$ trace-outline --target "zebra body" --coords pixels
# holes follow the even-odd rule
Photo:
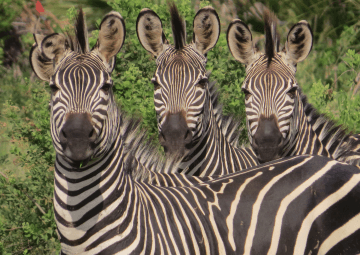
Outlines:
[[[312,47],[312,31],[307,21],[300,21],[290,29],[284,49],[279,52],[279,40],[276,30],[276,19],[269,13],[264,13],[266,38],[265,54],[260,52],[253,46],[252,35],[247,25],[240,20],[236,19],[229,26],[227,34],[228,46],[233,56],[240,62],[246,64],[246,71],[247,75],[243,83],[242,88],[245,94],[245,103],[247,119],[248,135],[253,148],[261,162],[269,161],[277,158],[294,155],[313,154],[321,155],[354,165],[359,166],[360,160],[359,153],[356,148],[355,139],[349,139],[349,136],[342,127],[337,126],[323,115],[318,114],[315,110],[307,101],[295,79],[296,65],[307,57]]]
[[[212,7],[205,7],[198,11],[194,19],[194,38],[192,44],[186,44],[186,30],[174,4],[170,8],[172,20],[172,28],[175,45],[170,45],[166,40],[162,30],[161,21],[153,10],[145,9],[140,12],[137,21],[137,31],[139,39],[144,48],[157,57],[157,67],[152,81],[154,85],[154,102],[158,125],[160,142],[168,154],[180,154],[183,158],[178,171],[189,175],[202,176],[223,175],[258,165],[257,158],[251,148],[237,148],[237,126],[233,120],[222,117],[221,106],[217,106],[217,94],[213,83],[209,83],[209,74],[206,70],[206,53],[215,46],[220,32],[220,25],[218,16]]]
[[[63,185],[56,184],[54,204],[56,219],[62,242],[62,254],[284,254],[340,254],[345,251],[354,254],[360,251],[357,243],[360,233],[359,172],[353,168],[325,158],[305,156],[300,156],[253,168],[249,170],[203,182],[200,178],[177,175],[170,176],[173,181],[179,181],[184,185],[177,187],[160,187],[133,180],[126,167],[122,162],[122,158],[117,155],[103,170],[96,170],[96,180],[92,177],[94,170],[90,167],[81,173],[67,172],[65,167],[60,168],[56,165],[56,180],[63,181]],[[117,144],[121,147],[121,138]],[[66,188],[62,193],[57,191]]]

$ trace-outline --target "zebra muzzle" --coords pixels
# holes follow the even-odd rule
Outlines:
[[[257,155],[260,162],[266,162],[277,159],[281,156],[281,152],[283,148],[283,137],[278,127],[276,118],[272,114],[269,119],[262,116],[260,117],[258,127],[254,136],[252,146],[254,150]]]
[[[182,113],[176,113],[174,114],[168,114],[164,123],[162,126],[162,130],[159,135],[159,142],[164,148],[165,153],[169,155],[178,156],[182,157],[186,152],[189,145],[192,141],[192,132],[188,127],[185,118]]]
[[[63,154],[71,161],[76,163],[81,162],[88,162],[94,152],[95,146],[95,142],[97,138],[97,134],[91,122],[90,114],[84,113],[74,113],[66,116],[66,121],[62,129],[61,128],[59,139],[63,150]]]

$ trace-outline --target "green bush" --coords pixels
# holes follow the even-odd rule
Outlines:
[[[55,225],[52,205],[53,185],[53,166],[55,158],[55,154],[52,145],[49,126],[49,113],[48,108],[49,94],[40,83],[34,84],[30,93],[29,103],[24,107],[20,107],[10,100],[6,101],[2,110],[3,117],[7,120],[11,127],[8,133],[12,140],[17,142],[11,146],[11,153],[17,156],[20,166],[27,170],[25,178],[18,178],[10,173],[6,176],[5,174],[0,176],[0,219],[2,219],[0,227],[0,242],[7,253],[16,254],[50,254],[56,252],[59,246],[55,229]],[[29,86],[29,80],[24,78],[25,86]],[[21,148],[26,147],[25,151]]]
[[[310,101],[314,106],[317,109],[321,112],[327,114],[330,118],[347,127],[349,131],[356,133],[360,133],[360,95],[356,91],[360,86],[360,55],[356,54],[354,50],[349,50],[343,58],[342,57],[343,62],[337,66],[341,70],[343,75],[338,78],[338,82],[341,89],[335,90],[328,84],[324,84],[320,79],[318,82],[313,83],[308,93]]]

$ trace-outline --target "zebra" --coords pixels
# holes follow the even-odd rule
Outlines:
[[[338,254],[344,251],[352,253],[359,252],[358,244],[360,224],[360,174],[357,168],[321,156],[300,156],[278,160],[243,171],[220,177],[198,177],[169,173],[164,175],[169,185],[146,182],[153,169],[143,170],[154,163],[161,168],[177,168],[170,165],[158,163],[160,158],[144,142],[146,134],[138,129],[139,123],[126,118],[117,106],[114,99],[111,76],[117,54],[121,48],[125,37],[125,24],[120,14],[113,11],[106,15],[100,24],[99,38],[94,48],[89,52],[83,13],[80,9],[75,28],[76,38],[69,38],[61,34],[35,35],[35,43],[30,52],[30,60],[33,70],[39,78],[50,83],[51,93],[51,134],[56,154],[54,186],[54,212],[61,243],[61,254],[263,254],[266,250],[270,254],[282,253],[305,254]],[[164,174],[155,172],[159,176]]]
[[[123,43],[125,35],[125,24],[120,14],[113,11],[106,15],[100,25],[99,38],[94,48],[88,53],[86,29],[81,9],[75,26],[76,38],[69,38],[61,34],[35,35],[35,43],[30,52],[30,63],[38,77],[50,83],[51,93],[51,134],[56,153],[54,189],[54,213],[61,240],[61,254],[262,254],[266,249],[271,254],[286,252],[296,254],[338,254],[344,251],[352,253],[358,252],[360,204],[359,199],[360,177],[358,169],[330,159],[317,156],[300,156],[279,160],[223,177],[195,177],[170,173],[165,175],[170,185],[153,185],[145,181],[149,172],[142,168],[157,163],[158,159],[143,141],[147,135],[138,131],[139,124],[126,118],[117,106],[112,91],[111,73],[114,67],[115,57]],[[144,177],[133,174],[137,171],[143,172]]]
[[[227,35],[228,47],[236,60],[246,65],[246,77],[241,88],[245,94],[245,103],[247,120],[248,136],[251,144],[260,162],[264,162],[291,155],[316,154],[329,157],[358,166],[360,165],[359,153],[356,149],[355,139],[350,139],[349,136],[341,126],[337,126],[325,116],[318,113],[307,100],[296,81],[295,76],[297,63],[303,61],[311,51],[313,40],[312,31],[307,21],[303,20],[294,25],[289,31],[284,49],[279,52],[279,37],[276,30],[276,24],[274,15],[268,12],[264,13],[266,39],[265,54],[261,53],[253,46],[252,35],[247,25],[239,19],[232,21],[228,28]]]
[[[245,169],[260,164],[251,148],[238,148],[238,124],[230,118],[223,117],[221,106],[217,102],[217,93],[213,82],[209,82],[210,73],[206,71],[206,53],[216,45],[220,32],[220,23],[219,18],[215,10],[209,6],[202,8],[196,13],[193,23],[194,31],[192,44],[186,44],[186,32],[184,22],[180,16],[175,4],[170,4],[170,9],[173,37],[175,42],[174,46],[167,41],[162,29],[162,22],[155,12],[146,8],[139,13],[137,20],[137,33],[139,40],[144,48],[156,57],[157,68],[152,79],[154,86],[154,101],[159,133],[159,140],[167,155],[176,154],[184,157],[183,158],[178,171],[185,174],[199,176],[221,175]]]

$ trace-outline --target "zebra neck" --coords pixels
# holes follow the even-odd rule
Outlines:
[[[349,161],[343,157],[344,153],[350,151],[354,151],[353,146],[351,142],[349,144],[349,135],[343,127],[335,124],[332,120],[328,119],[324,114],[319,114],[315,108],[309,103],[308,104],[307,98],[304,94],[300,93],[301,100],[304,107],[304,111],[306,115],[306,119],[311,127],[317,135],[321,143],[328,151],[332,158],[345,162],[352,164],[357,165],[356,163]],[[355,141],[352,142],[356,143]]]
[[[217,122],[214,115],[210,113],[210,119],[200,139],[183,160],[181,163],[179,171],[188,175],[202,176],[207,176],[224,175],[245,169],[259,164],[256,156],[252,149],[238,148],[235,147],[229,142],[220,126],[222,125],[221,119]]]
[[[92,233],[92,229],[96,224],[107,216],[112,213],[111,205],[121,198],[121,194],[126,188],[128,176],[124,170],[124,163],[125,159],[123,141],[121,134],[121,125],[117,126],[116,137],[106,153],[98,160],[80,169],[75,169],[68,164],[60,155],[57,155],[55,164],[54,207],[55,218],[61,239],[62,248],[65,252],[67,245],[71,245],[73,240],[77,240],[80,238],[85,238]],[[74,254],[77,252],[67,250],[66,254]]]
[[[320,141],[317,135],[308,121],[305,113],[305,109],[302,101],[298,98],[297,105],[297,110],[296,112],[298,116],[293,117],[291,124],[289,136],[282,157],[300,155],[310,154],[321,155],[326,157],[330,157],[330,154]]]

